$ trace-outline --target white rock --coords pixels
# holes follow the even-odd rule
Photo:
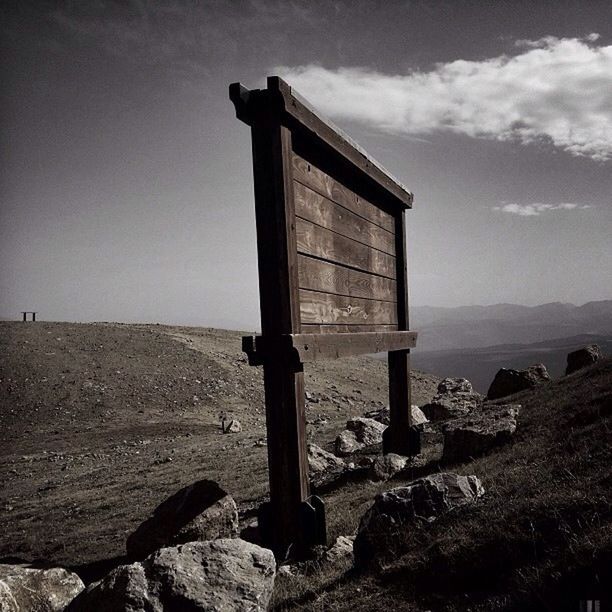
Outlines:
[[[62,568],[36,569],[21,565],[0,565],[0,612],[60,612],[84,589],[84,585],[79,576]]]
[[[220,539],[206,542],[194,542],[175,547],[161,549],[143,561],[118,567],[97,583],[89,586],[68,608],[68,612],[113,612],[117,610],[128,612],[162,612],[185,610],[206,612],[210,611],[263,612],[267,609],[272,593],[277,564],[271,551],[239,539]]]

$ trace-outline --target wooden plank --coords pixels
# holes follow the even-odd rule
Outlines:
[[[351,163],[357,172],[360,171],[389,193],[403,209],[412,207],[413,194],[352,139],[330,121],[320,116],[311,105],[278,76],[269,76],[267,80],[268,91],[277,92],[281,95],[284,102],[284,110],[295,120],[298,125],[320,140]]]
[[[394,205],[400,209],[411,208],[413,198],[412,193],[355,142],[330,121],[320,116],[307,101],[300,96],[285,82],[277,76],[270,76],[267,80],[267,90],[249,90],[238,83],[232,83],[229,88],[230,98],[234,104],[237,117],[251,126],[259,120],[261,114],[278,108],[284,122],[288,122],[293,129],[302,133],[308,138],[328,148],[329,152],[350,164],[355,173],[362,176],[391,199]]]
[[[292,159],[294,180],[335,202],[341,206],[386,230],[392,234],[395,230],[395,222],[393,216],[385,212],[373,204],[360,197],[352,191],[298,155],[293,154]]]
[[[340,264],[393,279],[396,274],[396,263],[394,257],[321,227],[300,218],[296,218],[295,228],[296,232],[297,249],[302,254],[309,255]]]
[[[290,178],[289,158],[291,149],[291,132],[286,128],[272,123],[254,127],[252,131],[255,198],[260,302],[263,334],[298,333],[300,324],[297,294],[298,283],[297,270],[297,246],[294,219],[294,205],[293,182]]]
[[[354,333],[377,332],[392,332],[397,331],[397,325],[348,325],[344,324],[336,325],[331,324],[327,325],[302,324],[302,333],[307,334],[321,334]]]
[[[396,304],[390,302],[386,302],[334,295],[306,290],[299,290],[301,323],[312,324],[393,324],[397,322]]]
[[[277,361],[287,364],[328,360],[351,356],[391,351],[395,352],[415,346],[417,333],[408,331],[394,332],[335,333],[329,334],[292,334],[277,336],[249,336],[243,338],[243,345],[248,348],[249,356],[253,363],[265,364],[271,361]]]
[[[294,185],[296,215],[328,229],[391,255],[395,255],[395,235],[346,209],[327,198],[296,181]]]
[[[298,276],[300,288],[340,295],[373,299],[396,302],[396,284],[394,280],[358,271],[335,264],[316,259],[303,255],[298,255]]]
[[[399,332],[380,333],[374,332],[343,334],[301,334],[292,336],[293,348],[297,350],[302,362],[310,362],[328,360],[351,356],[384,352],[389,351],[396,351],[416,346],[416,332],[403,331]]]

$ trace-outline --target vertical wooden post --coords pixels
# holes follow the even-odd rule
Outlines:
[[[22,312],[23,318],[23,322],[26,322],[27,320],[27,312]]]
[[[412,429],[411,404],[410,349],[388,352],[389,386],[390,423],[383,435],[383,453],[395,453],[406,456],[420,453],[420,439],[418,433]],[[405,219],[405,210],[396,215],[396,245],[398,330],[409,330],[409,318]]]
[[[252,125],[254,175],[262,335],[273,342],[284,334],[300,333],[300,326],[294,203],[291,156],[292,144],[290,130],[281,124],[277,116],[263,108]],[[311,527],[318,522],[311,520],[313,514],[318,515],[309,503],[309,485],[305,423],[303,364],[285,359],[279,354],[278,358],[264,362],[264,377],[270,493],[270,504],[264,507],[260,514],[260,527],[266,545],[271,547],[280,558],[317,543]]]
[[[35,322],[36,318],[36,312],[32,312],[32,322]]]

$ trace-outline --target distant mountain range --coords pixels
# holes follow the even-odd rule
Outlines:
[[[417,347],[413,352],[412,364],[415,368],[441,376],[458,376],[468,378],[479,392],[485,393],[498,370],[503,367],[520,369],[535,363],[544,363],[553,377],[561,376],[565,369],[567,353],[589,343],[598,343],[605,354],[612,355],[612,299],[577,305],[556,302],[533,307],[510,304],[500,304],[489,306],[467,306],[455,308],[415,307],[411,309],[411,328],[419,332]]]
[[[520,369],[536,363],[544,363],[553,379],[562,376],[565,371],[567,353],[591,343],[598,344],[605,355],[612,355],[612,333],[605,335],[591,335],[587,334],[529,344],[507,344],[481,348],[469,348],[440,351],[423,352],[416,350],[412,353],[412,364],[414,368],[443,377],[450,376],[468,378],[478,392],[485,394],[497,371],[502,367]]]
[[[419,352],[485,347],[508,344],[527,344],[588,334],[612,336],[612,299],[587,303],[581,306],[556,302],[533,307],[510,304],[500,304],[488,306],[466,306],[454,308],[428,307],[413,307],[410,312],[411,328],[419,332],[417,347]]]

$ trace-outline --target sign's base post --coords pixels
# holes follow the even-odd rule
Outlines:
[[[259,524],[263,545],[272,549],[278,559],[305,557],[313,546],[326,543],[324,506],[320,499],[310,495],[304,398],[305,398],[302,365],[280,360],[264,363],[264,370],[269,474],[270,480],[270,503],[263,506],[260,513]]]
[[[313,547],[320,545],[327,546],[325,506],[323,500],[314,494],[300,504],[297,514],[298,518],[299,538],[294,538],[293,541],[281,538],[278,529],[278,514],[270,502],[265,503],[260,506],[258,514],[258,526],[261,546],[272,549],[278,561],[284,561],[288,559],[306,559]]]
[[[412,456],[420,453],[420,432],[412,426],[411,407],[410,350],[389,351],[388,355],[389,385],[390,419],[390,424],[383,434],[383,450],[384,454],[395,453],[404,456]]]

